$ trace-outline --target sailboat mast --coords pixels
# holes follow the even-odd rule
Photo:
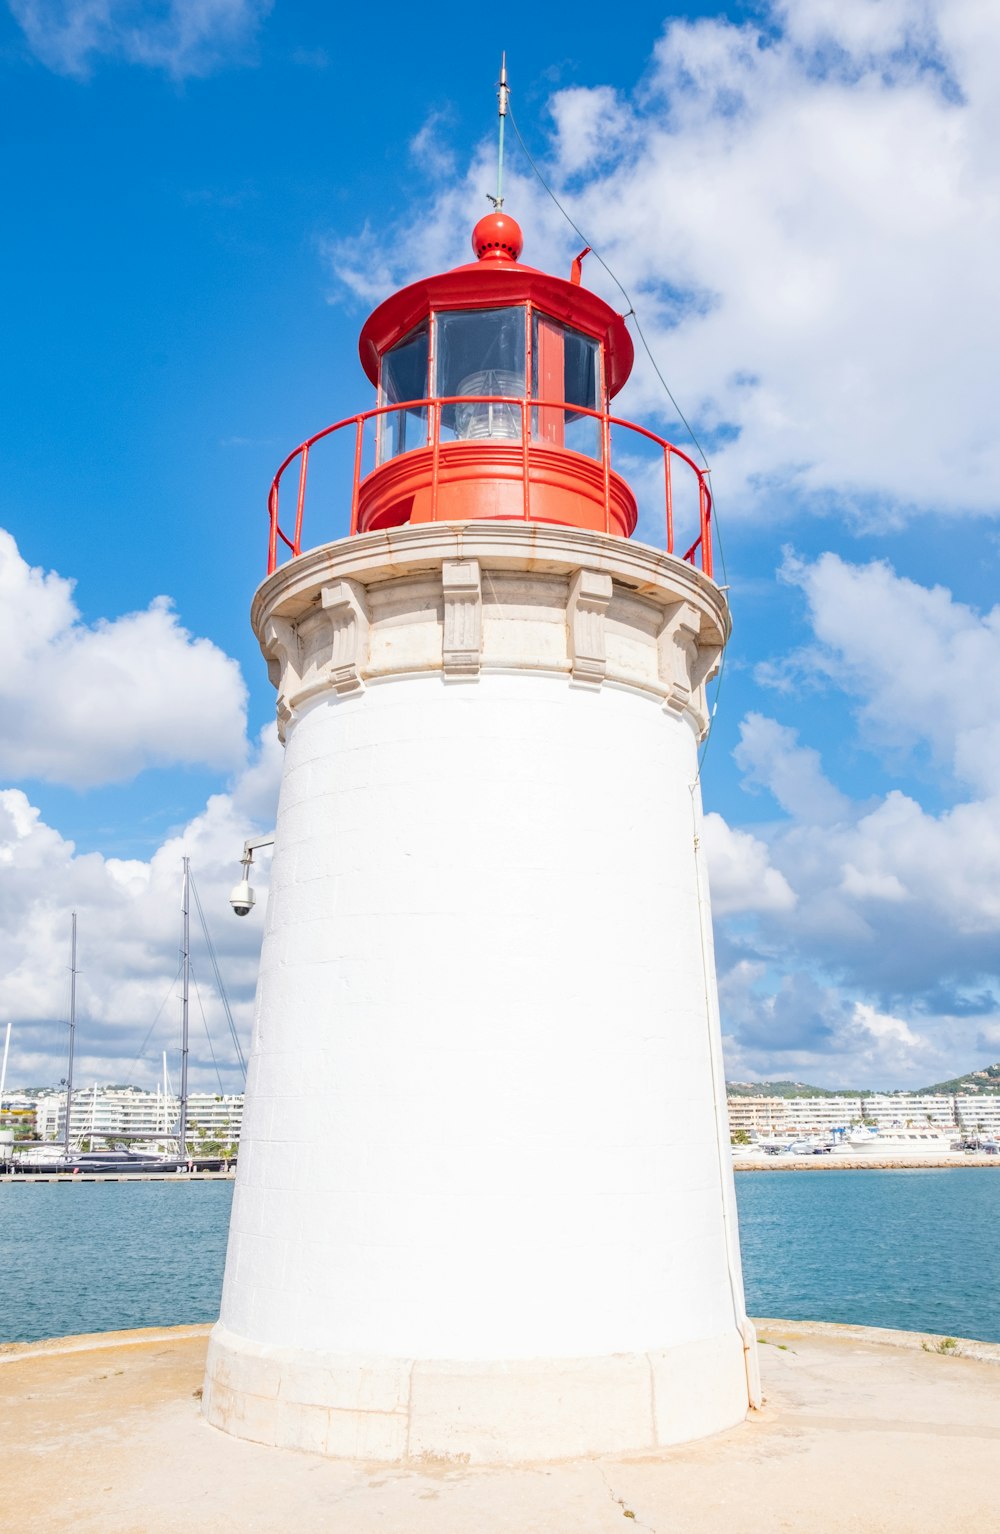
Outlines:
[[[64,1138],[64,1150],[68,1156],[70,1149],[70,1125],[72,1100],[76,1010],[77,944],[77,913],[73,911],[71,923],[71,975],[68,1062],[67,1072]]]
[[[2,1108],[6,1079],[10,1039],[11,1035],[12,1023],[8,1021],[6,1029],[2,1063],[0,1067],[0,1108]]]
[[[188,1086],[189,1018],[190,946],[190,861],[188,857],[183,857],[183,881],[182,996],[182,1027],[180,1101],[178,1138],[179,1155],[182,1160],[186,1158]]]

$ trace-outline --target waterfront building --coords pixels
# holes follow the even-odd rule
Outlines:
[[[795,1133],[821,1133],[862,1123],[884,1132],[901,1129],[930,1129],[997,1136],[1000,1132],[1000,1095],[976,1094],[923,1094],[899,1092],[848,1096],[804,1096],[795,1098],[730,1096],[727,1103],[731,1134],[741,1131],[761,1136]]]
[[[851,1096],[815,1096],[806,1098],[786,1099],[786,1129],[805,1134],[828,1134],[835,1130],[848,1129],[862,1119],[862,1106],[860,1098]]]
[[[958,1124],[963,1133],[1000,1138],[1000,1095],[986,1094],[959,1094],[953,1098]]]
[[[769,1136],[783,1133],[789,1127],[787,1099],[780,1097],[756,1097],[732,1096],[727,1099],[728,1116],[731,1135],[741,1132],[754,1136]]]
[[[517,1461],[656,1448],[732,1426],[759,1397],[754,1336],[744,1310],[696,754],[710,722],[705,688],[730,632],[726,595],[712,577],[709,481],[679,449],[612,420],[608,402],[628,377],[634,354],[625,321],[581,282],[581,254],[568,281],[523,265],[518,225],[499,212],[476,225],[473,262],[393,293],[365,322],[359,349],[379,406],[315,435],[291,454],[272,487],[269,574],[253,600],[252,620],[274,682],[285,753],[221,1317],[211,1339],[203,1403],[211,1423],[259,1441],[371,1460]],[[660,473],[665,550],[631,539],[639,516],[636,495],[612,464],[613,449]],[[350,433],[340,512],[351,533],[335,540],[336,505],[309,499],[313,466],[342,441]]]
[[[244,1094],[233,1094],[190,1093],[188,1099],[188,1127],[191,1146],[196,1149],[202,1141],[236,1144],[241,1134],[244,1106]]]
[[[956,1121],[955,1099],[949,1094],[927,1095],[902,1093],[869,1094],[862,1100],[865,1122],[880,1129],[901,1128],[923,1128],[936,1126],[954,1129]]]
[[[760,1097],[730,1096],[727,1100],[730,1128],[733,1135],[739,1130],[762,1136],[789,1134],[824,1134],[840,1129],[848,1129],[862,1119],[861,1098],[852,1096]]]
[[[36,1132],[36,1108],[35,1099],[24,1094],[5,1092],[0,1107],[0,1130],[10,1130],[16,1139],[32,1138]]]
[[[78,1088],[73,1095],[70,1123],[70,1138],[75,1142],[83,1138],[169,1138],[176,1132],[179,1110],[177,1097],[131,1087],[103,1087],[92,1085]],[[188,1118],[194,1149],[202,1140],[236,1143],[242,1124],[243,1094],[191,1093],[188,1099]],[[40,1095],[36,1101],[36,1134],[38,1139],[55,1142],[64,1139],[66,1093],[54,1091]]]

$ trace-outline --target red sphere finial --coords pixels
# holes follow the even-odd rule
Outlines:
[[[517,261],[523,248],[523,233],[515,219],[496,209],[479,220],[472,233],[472,247],[477,258],[481,260],[487,257],[502,260]]]

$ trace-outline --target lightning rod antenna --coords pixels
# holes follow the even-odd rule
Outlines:
[[[497,93],[499,126],[497,192],[495,197],[488,198],[498,211],[503,205],[502,185],[504,144],[504,127],[508,109],[509,91],[507,82],[506,55],[504,50],[502,54],[501,67]]]

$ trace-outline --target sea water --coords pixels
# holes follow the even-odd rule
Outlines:
[[[233,1185],[231,1181],[178,1182],[24,1183],[5,1180],[0,1185],[0,1340],[31,1340],[68,1334],[213,1321],[218,1315]]]
[[[747,1307],[750,1315],[847,1323],[939,1333],[1000,1342],[1000,1287],[996,1258],[996,1234],[1000,1224],[1000,1168],[954,1168],[941,1169],[780,1171],[736,1174]]]
[[[756,1172],[736,1175],[748,1313],[752,1315],[856,1323],[1000,1341],[1000,1296],[995,1253],[1000,1217],[1000,1170],[961,1168],[944,1170]],[[232,1182],[21,1183],[4,1180],[0,1187],[0,1340],[31,1340],[74,1333],[212,1321],[218,1316]]]

